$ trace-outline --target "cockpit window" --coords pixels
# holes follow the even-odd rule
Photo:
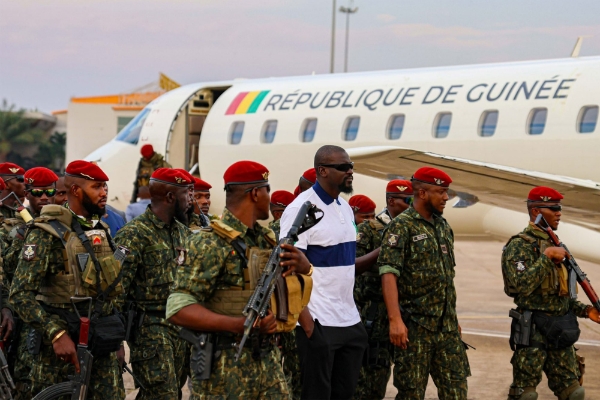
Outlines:
[[[116,139],[117,140],[129,143],[134,145],[138,143],[142,128],[146,119],[149,114],[151,110],[149,107],[146,107],[117,134]]]

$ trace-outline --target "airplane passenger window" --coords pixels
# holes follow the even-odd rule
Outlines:
[[[345,124],[344,134],[343,139],[346,141],[354,141],[357,137],[359,127],[360,123],[360,117],[348,117]]]
[[[545,128],[546,121],[547,117],[547,108],[538,108],[531,110],[530,114],[530,118],[528,130],[530,135],[537,135],[542,134]]]
[[[450,129],[452,117],[452,113],[446,112],[444,113],[439,113],[436,118],[434,124],[434,138],[443,138],[447,137]]]
[[[117,134],[116,139],[117,140],[132,144],[136,144],[138,143],[142,128],[151,110],[149,107],[146,107],[133,119]]]
[[[405,115],[401,114],[393,115],[390,117],[390,121],[388,125],[387,138],[391,140],[396,140],[400,138],[402,134],[405,120]]]
[[[229,143],[232,144],[236,145],[240,143],[242,138],[243,133],[245,124],[245,122],[239,121],[238,122],[234,122],[232,125],[231,130],[229,137]]]
[[[594,132],[597,124],[599,107],[597,106],[586,106],[581,109],[579,118],[578,127],[578,133],[590,133]]]
[[[302,130],[302,134],[301,138],[302,142],[312,142],[314,138],[316,132],[317,124],[317,119],[313,118],[309,118],[304,121]]]
[[[266,121],[263,127],[263,131],[261,139],[262,144],[263,143],[272,143],[274,140],[276,133],[278,123],[277,120],[270,120]]]
[[[492,111],[484,111],[480,119],[479,130],[479,136],[485,137],[494,136],[497,125],[499,112],[495,110]]]

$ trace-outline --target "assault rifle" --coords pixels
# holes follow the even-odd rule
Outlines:
[[[12,400],[11,390],[15,390],[15,386],[9,371],[8,368],[8,364],[3,352],[3,350],[0,350],[0,400]]]
[[[551,241],[556,247],[562,247],[567,251],[568,257],[563,262],[568,271],[568,276],[569,296],[573,299],[577,299],[577,290],[576,286],[578,282],[594,307],[600,312],[600,299],[595,291],[586,275],[579,266],[565,244],[560,241],[543,216],[539,214],[534,222],[536,226],[548,234]]]
[[[293,244],[298,241],[298,235],[306,231],[316,225],[323,217],[323,212],[308,201],[302,204],[294,221],[287,235],[279,240],[278,244],[273,250],[259,280],[255,289],[243,311],[243,315],[247,317],[244,323],[244,334],[237,348],[237,352],[235,356],[235,361],[239,360],[244,345],[256,323],[258,318],[264,318],[270,305],[270,300],[278,282],[281,288],[279,292],[284,292],[282,285],[286,284],[281,277],[283,270],[280,264],[280,255],[284,251],[281,247],[282,244]],[[284,303],[278,310],[277,318],[285,321],[287,317],[287,310]],[[321,213],[321,216],[317,218],[316,213]],[[278,296],[282,301],[284,296]]]

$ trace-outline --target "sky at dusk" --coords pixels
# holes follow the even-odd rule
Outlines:
[[[160,71],[182,84],[206,81],[329,73],[332,0],[263,0],[259,1],[227,0],[162,1],[146,0],[56,0],[50,1],[0,0],[0,98],[24,108],[47,112],[66,108],[70,97],[125,93],[156,80]],[[354,5],[360,10],[350,18],[349,72],[569,57],[578,36],[585,36],[581,56],[600,56],[600,1],[445,1],[355,0]],[[337,12],[336,71],[342,73],[345,16]],[[337,0],[337,6],[347,6],[350,0]]]

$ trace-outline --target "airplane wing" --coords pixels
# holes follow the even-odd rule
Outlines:
[[[565,197],[563,201],[563,220],[600,232],[600,183],[568,177],[464,159],[404,148],[388,146],[375,146],[349,149],[347,151],[355,165],[355,173],[386,180],[399,179],[409,179],[418,168],[426,165],[442,169],[450,175],[453,181],[451,187],[460,198],[458,206],[467,206],[478,201],[495,206],[521,212],[525,211],[525,200],[530,190],[536,186],[549,186],[561,192]]]

